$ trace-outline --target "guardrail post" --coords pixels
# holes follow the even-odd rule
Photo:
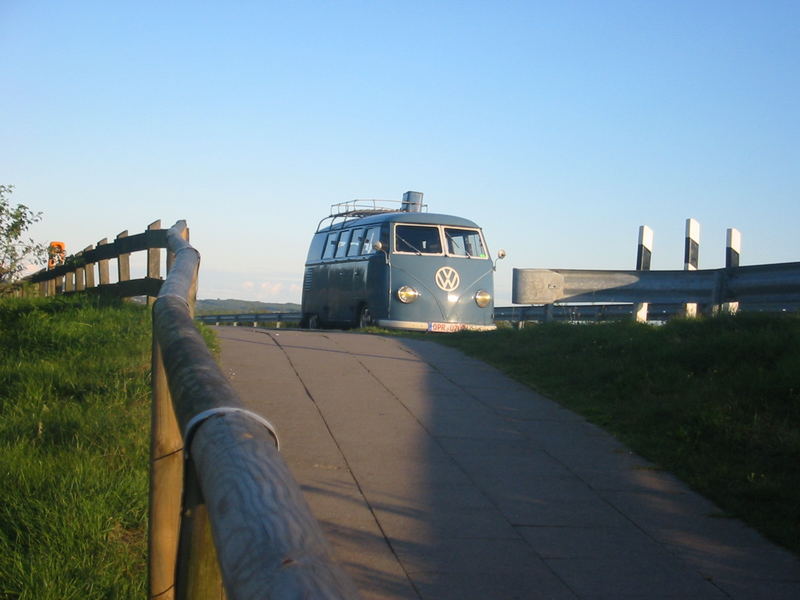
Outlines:
[[[650,271],[654,235],[652,229],[645,225],[639,227],[639,234],[636,263],[636,270],[641,271]],[[633,316],[635,321],[647,323],[649,303],[643,302],[634,304],[633,309]]]
[[[726,269],[739,268],[741,249],[741,234],[739,230],[734,228],[728,228],[726,234],[726,248],[725,265]],[[723,311],[730,314],[737,314],[740,302],[725,302],[722,306]]]
[[[544,305],[543,322],[548,323],[554,320],[554,303],[549,303]]]
[[[130,281],[130,253],[125,253],[123,254],[119,254],[117,259],[118,267],[118,281]],[[128,236],[128,231],[126,230],[117,234],[116,239],[124,238]]]
[[[73,292],[75,289],[75,272],[67,272],[64,276],[64,292]]]
[[[108,259],[102,259],[98,261],[98,269],[99,283],[101,286],[110,284],[110,276],[108,263]],[[98,241],[96,246],[98,247],[109,244],[107,238],[103,238],[102,240]]]
[[[526,314],[529,307],[522,307],[519,312],[519,318],[515,323],[516,329],[520,330],[524,329],[526,321]],[[513,318],[512,321],[513,323]]]
[[[694,219],[689,217],[686,221],[685,249],[684,262],[684,270],[691,271],[698,270],[699,258],[700,224]],[[685,303],[685,317],[692,318],[697,316],[697,303]]]

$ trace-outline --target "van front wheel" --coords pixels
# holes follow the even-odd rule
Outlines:
[[[373,323],[372,315],[367,305],[362,305],[359,310],[358,317],[356,324],[357,328],[365,328],[371,326]]]
[[[304,329],[319,329],[319,320],[318,315],[314,314],[304,314],[302,318],[300,323],[300,327]]]

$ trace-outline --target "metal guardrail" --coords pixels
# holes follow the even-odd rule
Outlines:
[[[221,598],[220,572],[225,594],[230,600],[273,598],[359,598],[353,584],[331,557],[327,543],[279,453],[273,429],[263,418],[247,410],[209,352],[194,323],[192,314],[196,291],[199,254],[187,241],[185,221],[178,221],[167,234],[169,273],[153,306],[154,335],[153,406],[149,588],[151,598]],[[183,461],[187,456],[184,488]],[[214,540],[210,544],[209,527]]]
[[[235,314],[201,315],[194,316],[195,320],[202,322],[206,324],[217,325],[228,323],[251,323],[274,322],[279,323],[300,321],[302,317],[302,313],[298,312],[290,312],[288,313],[257,313]]]
[[[800,262],[702,270],[662,271],[635,270],[627,271],[554,269],[513,269],[512,302],[528,306],[495,307],[495,320],[512,322],[560,320],[587,321],[633,317],[639,320],[662,321],[677,316],[685,316],[687,304],[696,303],[709,315],[721,310],[777,313],[800,311]]]
[[[516,304],[550,304],[556,302],[606,302],[701,303],[717,305],[727,302],[800,302],[800,262],[695,271],[629,271],[514,269],[512,281],[512,301]]]
[[[494,312],[495,321],[504,321],[512,323],[554,321],[582,322],[587,321],[621,320],[634,318],[637,308],[635,304],[565,304],[495,307]],[[738,312],[784,313],[800,311],[800,302],[774,303],[751,303],[739,304]],[[677,317],[685,316],[685,304],[656,304],[650,303],[648,309],[648,320],[656,322],[668,320]]]

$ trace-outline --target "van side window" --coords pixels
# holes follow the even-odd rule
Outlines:
[[[337,248],[337,244],[339,236],[339,232],[332,232],[334,233],[329,233],[327,239],[323,256],[323,259],[330,259],[334,257]]]
[[[375,242],[380,241],[380,226],[376,226],[368,229],[365,236],[362,247],[361,254],[371,254],[375,252],[373,246]]]
[[[348,250],[347,256],[356,256],[360,254],[363,241],[364,233],[364,228],[358,228],[353,231]]]
[[[337,258],[341,258],[346,256],[349,245],[350,237],[353,230],[346,230],[341,233],[341,235],[339,239],[335,256]]]
[[[435,226],[396,225],[395,230],[395,252],[422,254],[442,254],[442,249],[439,228]]]
[[[307,258],[307,262],[316,261],[320,260],[322,256],[326,238],[325,234],[316,234],[313,238],[308,254]]]

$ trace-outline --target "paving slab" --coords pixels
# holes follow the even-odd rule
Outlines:
[[[598,427],[479,361],[433,342],[343,332],[278,330],[217,327],[222,349],[221,364],[245,402],[276,425],[284,456],[344,568],[350,573],[365,599],[403,599],[676,598],[800,598],[800,561],[736,520],[721,518],[722,512],[674,477],[634,454]]]

